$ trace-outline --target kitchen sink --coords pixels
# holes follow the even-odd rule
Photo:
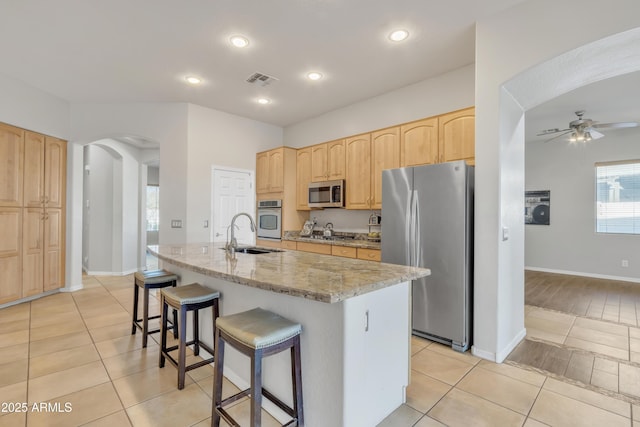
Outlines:
[[[255,254],[262,254],[276,252],[283,252],[279,249],[250,246],[240,246],[234,250],[236,253]],[[226,250],[225,248],[221,248],[221,249]]]

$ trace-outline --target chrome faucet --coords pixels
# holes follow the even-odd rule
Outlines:
[[[249,218],[251,231],[254,232],[256,231],[255,223],[252,217],[247,213],[242,212],[235,215],[232,219],[230,226],[231,231],[231,235],[230,239],[225,246],[226,250],[228,254],[234,255],[236,250],[238,246],[237,241],[235,237],[235,228],[238,228],[235,224],[236,219],[240,216],[245,216]]]

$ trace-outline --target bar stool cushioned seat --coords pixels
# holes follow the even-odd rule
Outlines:
[[[160,314],[149,317],[149,289],[158,289],[168,287],[175,287],[177,284],[178,276],[170,272],[163,270],[147,270],[145,271],[139,271],[134,274],[134,300],[133,305],[132,336],[139,327],[142,330],[143,336],[142,340],[143,348],[147,348],[148,335],[159,332],[159,329],[149,331],[148,326],[149,320],[160,318]],[[143,289],[143,315],[141,319],[138,318],[139,289]],[[174,317],[173,320],[174,334],[177,338],[177,324],[176,326],[177,314],[175,309],[173,313]]]
[[[304,426],[301,369],[300,340],[301,326],[279,315],[261,308],[256,308],[251,310],[218,318],[216,322],[215,365],[213,398],[212,427],[219,427],[221,417],[231,425],[238,425],[236,421],[224,410],[224,406],[232,403],[245,396],[251,395],[251,426],[261,426],[261,403],[263,395],[293,418],[287,425]],[[270,392],[262,387],[262,357],[278,353],[287,349],[291,349],[293,404],[292,409]],[[251,388],[243,391],[222,401],[222,383],[225,342],[251,358]]]
[[[162,288],[161,293],[161,345],[159,361],[159,367],[163,369],[166,358],[178,369],[178,389],[184,389],[185,376],[186,372],[213,362],[213,357],[196,362],[186,366],[186,346],[194,345],[194,355],[199,355],[200,346],[213,356],[214,350],[200,341],[198,314],[200,309],[212,307],[213,331],[213,337],[215,337],[215,323],[219,313],[219,292],[196,283],[170,288]],[[167,348],[167,340],[166,338],[168,305],[180,311],[178,344]],[[193,311],[193,340],[186,342],[186,315],[188,311]],[[178,349],[178,360],[174,359],[168,352]]]

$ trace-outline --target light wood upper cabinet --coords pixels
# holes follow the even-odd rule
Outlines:
[[[24,151],[24,130],[11,126],[0,123],[0,206],[11,207],[20,207],[23,203],[23,173]]]
[[[284,189],[284,151],[283,147],[278,149],[272,150],[269,153],[269,192],[282,192]]]
[[[439,149],[441,154],[440,161],[444,162],[458,160],[466,160],[472,162],[475,156],[475,108],[470,108],[446,114],[439,117]]]
[[[345,179],[345,140],[341,139],[327,143],[327,174],[328,180],[332,180]]]
[[[438,163],[438,118],[434,117],[402,125],[400,128],[400,162],[402,167]]]
[[[346,171],[345,194],[346,202],[345,207],[348,209],[369,209],[371,202],[371,134],[363,134],[346,139],[345,145],[346,149]]]
[[[297,150],[296,157],[296,210],[310,210],[308,203],[308,185],[311,181],[312,161],[312,147],[309,147]]]
[[[282,192],[284,188],[284,148],[278,148],[256,154],[256,193],[261,193]]]
[[[371,133],[371,167],[372,171],[371,180],[371,198],[370,209],[381,209],[382,197],[382,171],[386,169],[391,169],[400,167],[400,127],[395,127]]]
[[[45,174],[44,186],[45,206],[49,208],[65,208],[66,182],[66,141],[47,136],[45,139],[44,176]]]
[[[317,182],[324,181],[328,180],[327,165],[327,144],[325,143],[323,144],[315,145],[310,147],[311,159],[311,172],[310,176],[311,178],[310,182]]]
[[[330,180],[345,179],[345,140],[337,140],[326,143],[311,146],[312,160],[311,182],[318,182]]]
[[[0,304],[6,303],[21,298],[22,294],[22,253],[21,249],[22,233],[22,208],[8,207],[0,207]]]
[[[25,131],[24,150],[24,206],[29,207],[43,207],[45,192],[44,184],[45,168],[45,136],[37,133]]]

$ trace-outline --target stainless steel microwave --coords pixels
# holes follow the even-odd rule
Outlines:
[[[309,184],[308,191],[308,206],[312,208],[340,207],[344,207],[344,180],[333,180],[335,181],[314,182]]]

